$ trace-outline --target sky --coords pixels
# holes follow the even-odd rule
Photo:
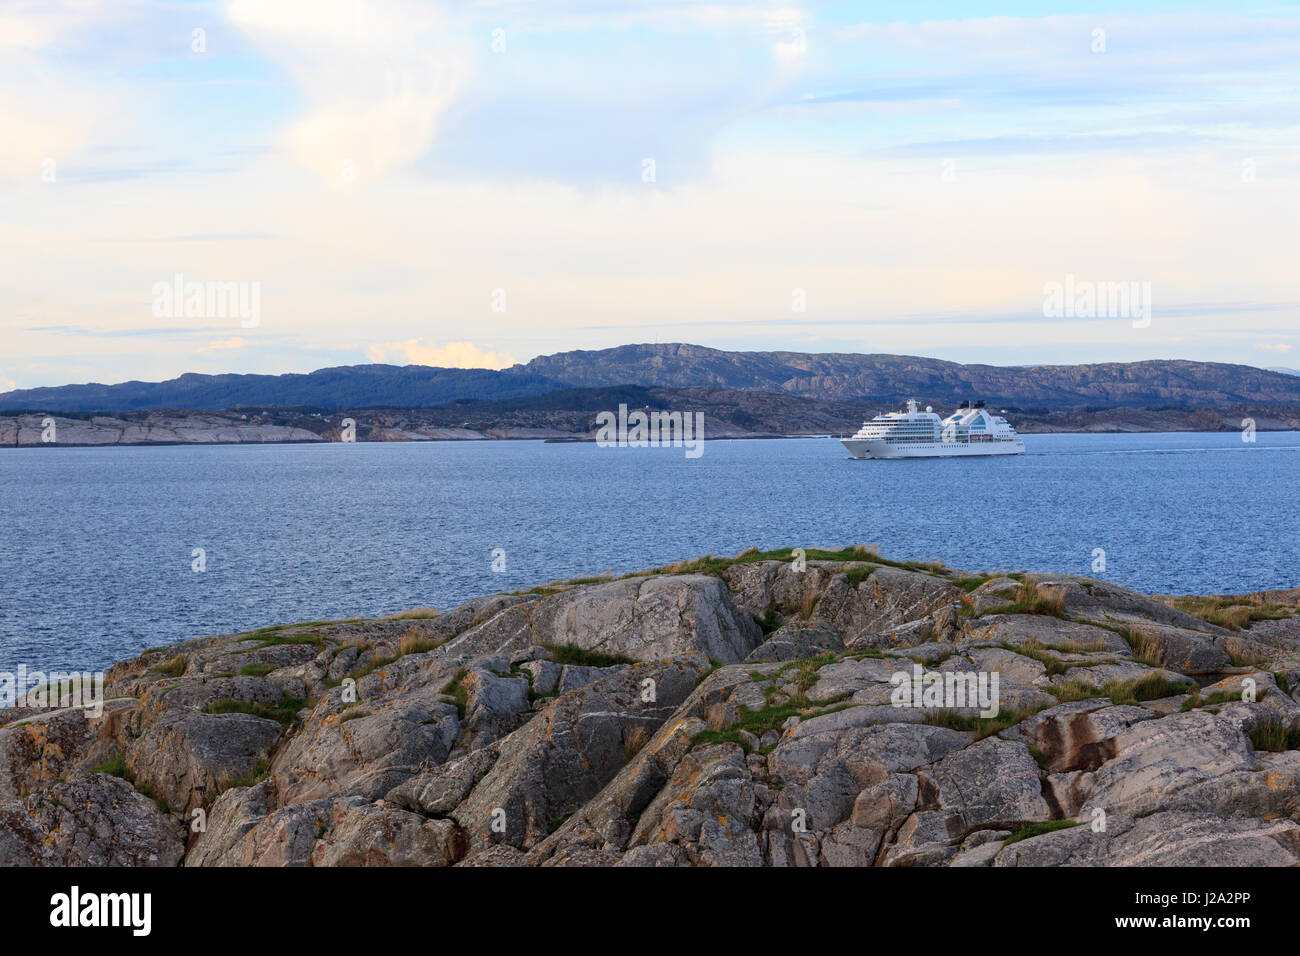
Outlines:
[[[170,378],[185,372],[295,372],[367,362],[499,368],[561,350],[677,340],[726,349],[905,353],[966,362],[1025,365],[1177,358],[1300,367],[1300,2],[1130,2],[1106,12],[1084,2],[812,2],[749,0],[218,0],[0,0],[0,388]],[[1150,314],[1047,308],[1049,287],[1131,289]]]

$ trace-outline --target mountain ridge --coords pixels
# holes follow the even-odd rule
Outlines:
[[[1131,407],[1224,408],[1240,404],[1300,404],[1300,377],[1250,366],[1176,359],[1076,365],[1001,366],[959,363],[917,356],[861,353],[733,352],[681,342],[553,353],[501,370],[370,364],[321,368],[313,372],[272,375],[249,373],[187,373],[165,382],[91,383],[15,390],[0,394],[0,409],[8,411],[109,412],[172,408],[218,410],[248,406],[393,407],[434,408],[458,401],[519,399],[565,389],[629,386],[767,391],[827,401],[895,403],[913,397],[932,404],[953,404],[965,398],[981,398],[995,405],[1055,411]]]

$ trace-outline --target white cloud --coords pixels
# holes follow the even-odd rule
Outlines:
[[[838,31],[799,10],[758,3],[691,6],[686,0],[553,0],[464,9],[398,0],[220,0],[236,25],[275,62],[217,77],[205,71],[239,62],[222,40],[237,39],[209,9],[213,61],[200,69],[121,44],[169,69],[111,72],[96,59],[114,46],[84,31],[0,27],[0,142],[28,151],[15,168],[35,179],[42,155],[58,157],[60,186],[88,112],[39,84],[56,80],[67,94],[104,96],[110,147],[81,165],[112,164],[127,174],[115,181],[87,177],[74,189],[31,187],[6,193],[0,240],[13,281],[0,284],[9,369],[27,385],[121,377],[167,378],[205,362],[215,370],[282,371],[371,359],[466,367],[501,367],[537,353],[656,339],[716,345],[921,353],[970,360],[1072,361],[1082,356],[1258,358],[1290,340],[1299,293],[1288,226],[1300,218],[1300,154],[1274,62],[1300,49],[1300,22],[1225,21],[1219,47],[1211,21],[1106,19],[1110,53],[1087,53],[1092,18],[909,24]],[[175,335],[124,333],[149,323],[149,286],[173,273],[258,280],[266,291],[266,328],[237,349],[238,324]],[[1128,322],[1041,322],[1042,284],[1065,276],[1155,282],[1154,327],[1139,335]],[[234,122],[147,111],[173,87],[182,106],[250,97]],[[428,162],[355,191],[335,190],[343,158],[355,159],[359,179],[395,170],[426,153]],[[83,325],[90,314],[117,336],[59,341],[29,328]],[[810,56],[774,63],[796,27],[807,27]],[[511,41],[504,58],[487,52],[496,9]],[[188,32],[144,12],[137,17],[186,47]],[[1018,142],[1060,140],[1050,156],[1020,152]],[[1121,148],[1093,153],[1088,141],[1119,131]],[[658,158],[658,184],[640,182],[641,157]],[[509,315],[490,312],[489,293],[509,289]],[[1199,112],[1177,115],[1182,136],[1166,136],[1170,104]],[[1242,182],[1242,155],[1259,157],[1257,180]],[[1246,50],[1266,56],[1255,74],[1235,62]],[[791,315],[793,288],[806,289],[808,312]],[[121,8],[185,10],[186,5],[122,3]],[[483,54],[470,85],[467,49]],[[1203,134],[1230,135],[1231,150]],[[162,174],[133,177],[153,162]]]
[[[1254,346],[1257,350],[1272,351],[1282,353],[1289,353],[1293,351],[1294,345],[1283,343],[1258,343]]]
[[[236,336],[212,341],[203,350],[208,351],[243,349],[248,345],[248,341],[241,337]]]
[[[765,19],[767,30],[777,38],[773,45],[774,56],[785,69],[792,69],[801,64],[807,54],[807,42],[805,30],[800,11],[788,8],[769,12]]]
[[[77,152],[94,142],[109,125],[104,117],[112,112],[112,98],[104,93],[109,84],[102,83],[93,90],[68,78],[62,61],[67,52],[58,49],[57,41],[101,27],[106,16],[116,12],[93,0],[43,0],[39,3],[15,2],[0,13],[0,144],[0,176],[33,183],[58,181],[58,171]]]
[[[0,14],[0,49],[21,50],[36,50],[50,45],[62,34],[95,26],[107,15],[114,13],[111,5],[98,0],[9,0]]]
[[[442,347],[433,342],[426,343],[417,339],[410,339],[404,342],[385,343],[370,346],[367,351],[370,360],[379,363],[391,363],[395,359],[403,359],[409,364],[451,368],[473,368],[504,369],[516,364],[516,359],[508,353],[499,353],[483,349],[468,341],[449,342]]]
[[[297,162],[338,184],[378,177],[423,155],[434,139],[439,115],[453,98],[468,72],[468,59],[456,43],[448,20],[435,5],[407,0],[282,0],[273,4],[260,0],[230,0],[226,10],[230,19],[288,71],[308,98],[307,112],[286,132],[286,141]]]
[[[521,21],[531,31],[563,31],[598,28],[619,29],[638,28],[665,29],[722,29],[740,26],[770,26],[772,22],[800,18],[797,8],[774,8],[769,4],[739,0],[732,2],[702,3],[697,0],[641,0],[613,3],[602,0],[546,0],[543,17],[536,16],[541,5],[525,0],[479,0],[471,6],[475,12],[504,21]]]

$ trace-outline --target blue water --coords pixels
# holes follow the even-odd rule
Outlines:
[[[154,644],[278,623],[382,614],[416,606],[449,607],[471,596],[605,571],[626,572],[709,553],[731,554],[749,547],[878,545],[887,557],[943,561],[964,570],[1029,569],[1090,574],[1095,547],[1106,551],[1106,578],[1146,591],[1199,593],[1300,586],[1300,433],[1260,433],[1252,446],[1233,434],[1027,436],[1024,457],[883,462],[848,460],[837,440],[815,439],[707,443],[703,457],[688,460],[680,448],[637,449],[517,442],[0,450],[0,667],[98,667]],[[505,550],[505,572],[492,572],[493,549]],[[191,570],[196,547],[206,551],[206,571]]]

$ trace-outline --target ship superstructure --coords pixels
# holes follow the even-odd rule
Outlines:
[[[942,418],[929,407],[920,412],[917,400],[909,400],[905,411],[885,413],[865,423],[857,433],[842,442],[854,458],[900,458],[1022,454],[1024,443],[1006,419],[987,411],[984,402],[964,402],[948,417]]]

